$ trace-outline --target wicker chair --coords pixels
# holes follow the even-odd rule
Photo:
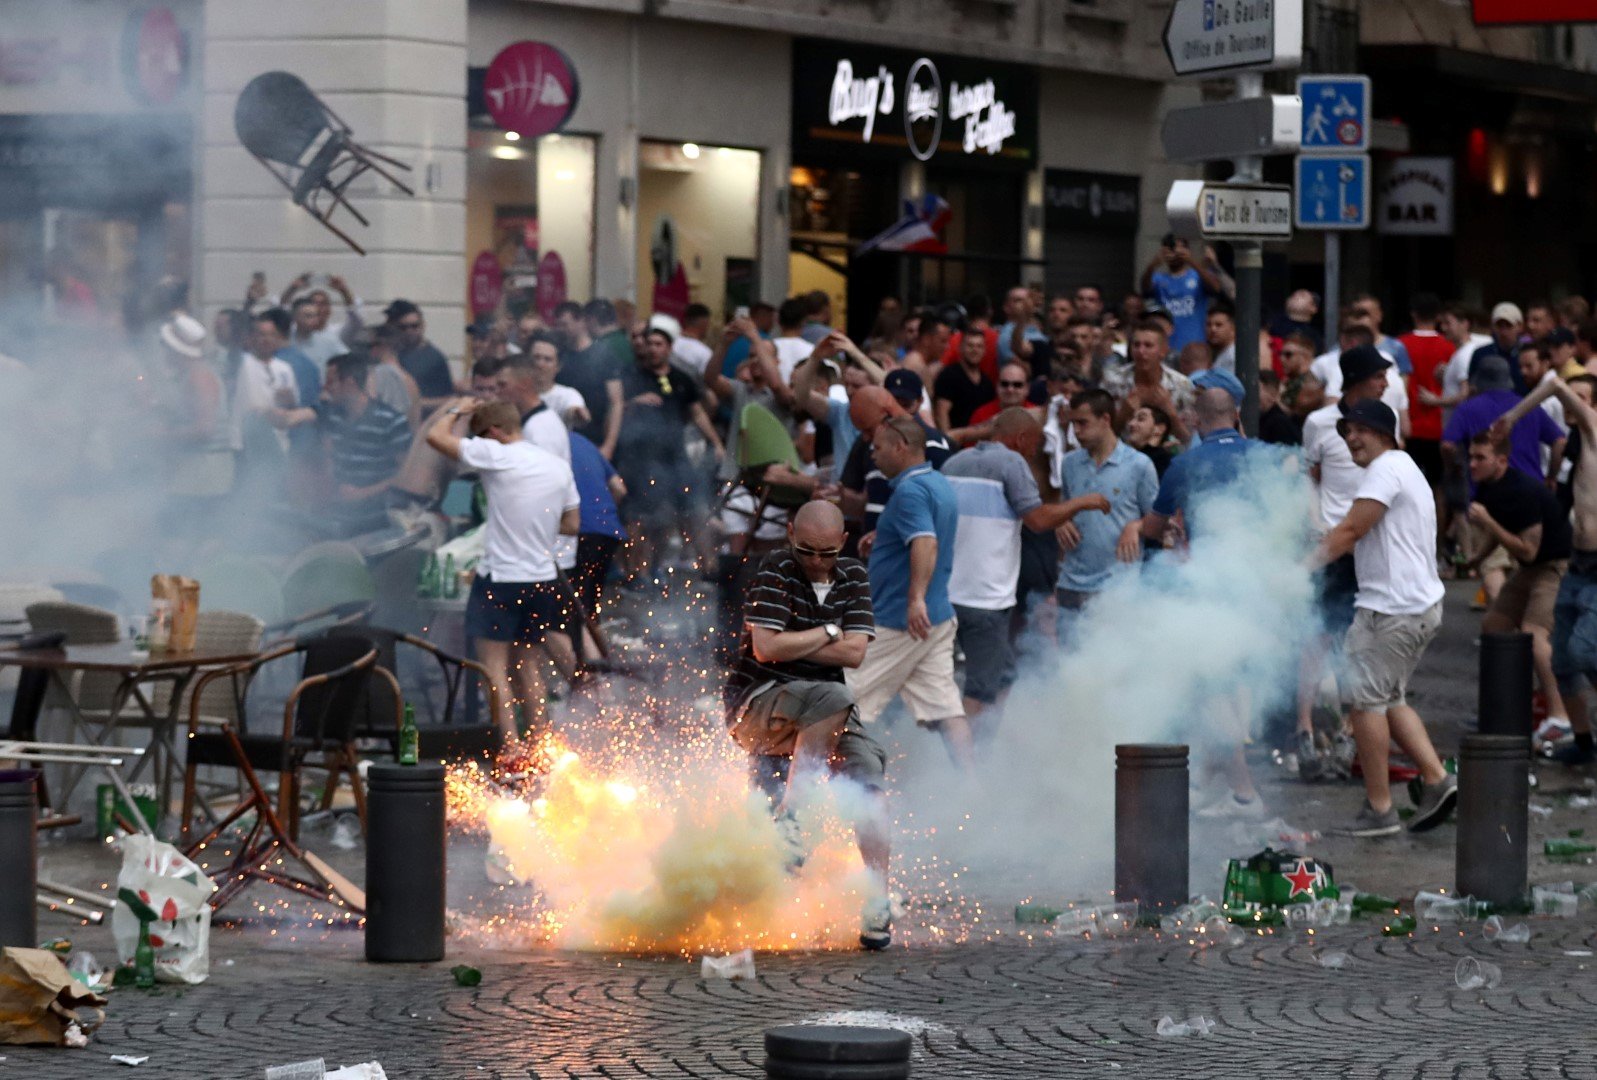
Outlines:
[[[110,611],[76,603],[47,601],[28,605],[26,613],[32,632],[65,632],[67,645],[113,644],[121,640],[121,626],[117,615]],[[88,672],[75,674],[71,683],[72,696],[86,719],[104,719],[119,705],[118,694],[125,694],[132,688],[124,686],[118,676],[109,673]],[[64,699],[58,686],[52,684],[45,701],[46,710],[67,708],[70,703]]]

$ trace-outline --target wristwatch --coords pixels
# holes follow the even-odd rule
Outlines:
[[[827,635],[829,642],[835,642],[841,637],[841,629],[834,623],[826,623],[823,628]]]

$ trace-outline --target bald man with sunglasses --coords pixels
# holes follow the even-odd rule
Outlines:
[[[884,794],[885,752],[864,730],[843,671],[860,666],[875,629],[868,572],[860,561],[842,556],[844,520],[836,505],[814,500],[801,507],[788,525],[788,544],[766,555],[748,591],[739,657],[723,691],[730,734],[749,757],[751,781],[768,796],[785,830],[824,774],[832,773],[854,781],[870,794],[873,810],[855,826],[862,859],[878,885],[863,914],[860,946],[873,950],[887,948],[892,936],[886,884],[889,847]]]

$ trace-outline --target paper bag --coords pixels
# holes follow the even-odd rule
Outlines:
[[[118,878],[119,902],[112,913],[112,928],[120,963],[126,965],[134,960],[142,922],[148,922],[158,982],[196,984],[205,981],[209,972],[209,934],[212,911],[208,901],[216,887],[203,871],[171,845],[136,832],[117,841],[124,860]]]
[[[196,642],[197,617],[199,610],[200,586],[197,580],[177,575],[165,575],[159,574],[152,577],[151,584],[152,600],[166,600],[171,609],[171,629],[168,647],[174,651],[192,651]]]
[[[67,968],[55,954],[46,950],[6,947],[0,955],[0,1043],[15,1045],[65,1045],[65,1032],[75,1022],[84,1033],[91,1032],[103,1023],[106,998],[93,992],[73,978]]]

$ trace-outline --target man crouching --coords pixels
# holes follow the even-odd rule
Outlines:
[[[789,820],[810,787],[829,771],[861,784],[872,795],[870,818],[855,825],[861,856],[877,887],[863,914],[860,946],[877,951],[891,944],[891,919],[886,887],[889,845],[883,792],[886,752],[865,733],[842,672],[859,666],[875,630],[867,570],[859,560],[841,557],[845,525],[840,511],[830,503],[815,500],[801,507],[788,526],[789,546],[767,553],[747,594],[739,657],[725,688],[729,730],[736,743],[750,754],[750,780],[768,795],[780,820]]]

